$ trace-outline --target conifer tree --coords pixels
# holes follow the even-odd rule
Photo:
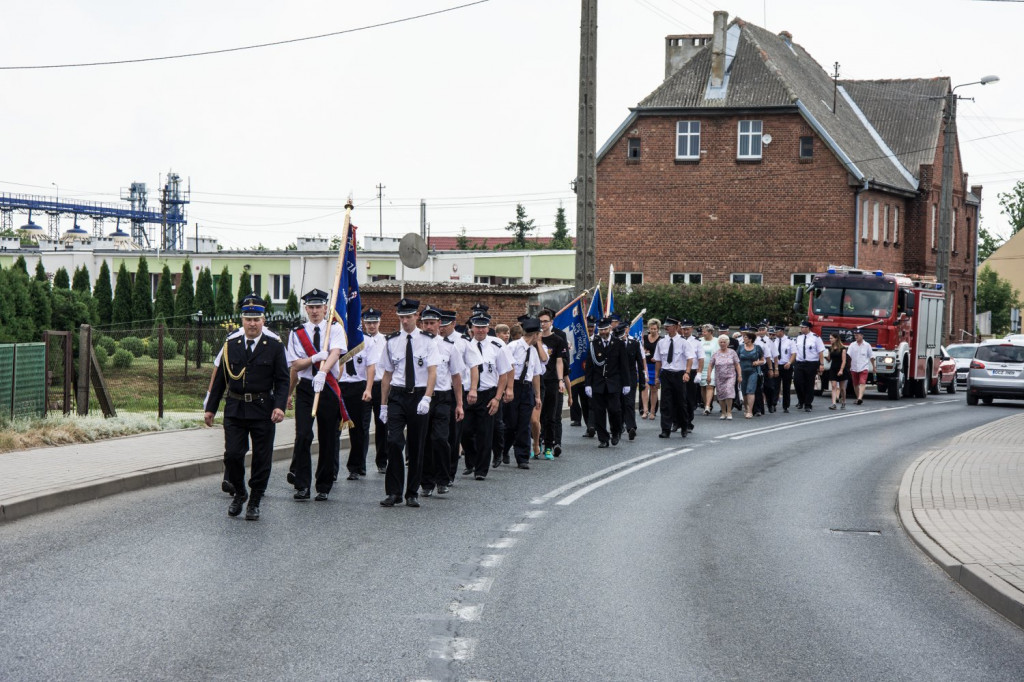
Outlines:
[[[41,332],[51,329],[52,303],[52,294],[49,283],[35,280],[30,282],[30,298],[32,309],[33,317],[37,331]]]
[[[555,224],[555,229],[552,236],[552,239],[549,245],[551,249],[573,249],[574,247],[572,240],[569,236],[564,206],[560,205],[556,211]]]
[[[38,340],[38,330],[32,315],[28,273],[16,267],[9,270],[0,271],[0,289],[3,293],[0,297],[0,342],[24,343]]]
[[[195,312],[202,311],[203,315],[208,318],[214,316],[216,312],[215,300],[212,282],[212,275],[209,269],[204,267],[200,272],[197,280],[194,307]]]
[[[94,300],[96,300],[98,324],[103,325],[108,325],[111,323],[112,311],[112,296],[110,270],[105,259],[101,265],[98,277],[94,286],[93,293]]]
[[[14,264],[13,269],[21,270],[25,275],[28,275],[27,265],[24,256],[19,255]]]
[[[172,288],[172,275],[169,266],[165,264],[163,268],[157,290],[156,298],[154,306],[154,315],[157,319],[162,318],[166,321],[173,319],[175,312],[175,305],[174,294]]]
[[[71,288],[73,291],[86,292],[90,292],[91,288],[90,283],[90,275],[87,266],[83,265],[79,268],[76,268],[72,282]]]
[[[150,274],[145,256],[140,256],[132,292],[132,321],[136,329],[141,332],[148,329],[151,325],[153,320],[152,293],[152,287]]]
[[[243,299],[250,294],[253,293],[251,282],[251,278],[247,271],[243,271],[239,282],[235,312],[240,312]]]
[[[121,327],[131,326],[133,305],[132,299],[133,295],[131,279],[126,266],[122,261],[117,275],[112,304],[111,323]]]
[[[49,278],[42,263],[41,257],[37,262],[35,270],[35,280],[45,283],[49,288],[50,284]]]
[[[63,289],[67,290],[70,289],[70,279],[67,271],[63,266],[56,271],[53,281],[53,287],[56,289]]]
[[[183,266],[177,292],[175,296],[174,315],[177,319],[177,324],[183,324],[197,310],[194,306],[195,302],[195,296],[193,282],[192,267],[190,261],[186,260]]]
[[[225,265],[217,282],[215,306],[217,316],[231,316],[234,312],[234,298],[231,291],[231,276],[227,266]]]
[[[299,303],[294,289],[291,289],[285,305],[285,313],[295,316],[299,315]]]

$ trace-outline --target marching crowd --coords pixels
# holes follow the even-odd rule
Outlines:
[[[650,320],[642,340],[632,338],[616,314],[590,321],[597,331],[589,340],[584,381],[570,382],[570,344],[563,331],[553,326],[555,312],[545,308],[535,317],[523,315],[513,325],[493,324],[486,305],[475,304],[465,326],[455,324],[457,313],[404,297],[394,305],[401,328],[388,336],[379,332],[382,312],[371,307],[362,312],[363,345],[349,352],[341,326],[330,322],[328,293],[315,288],[302,298],[308,320],[294,329],[286,343],[264,326],[265,303],[257,296],[246,297],[242,305],[242,328],[229,336],[217,357],[204,411],[209,426],[224,399],[225,473],[222,488],[233,496],[227,514],[255,520],[269,480],[275,427],[294,403],[296,436],[287,478],[297,500],[327,501],[340,471],[340,427],[349,426],[348,481],[367,476],[371,420],[374,424],[375,465],[385,482],[384,507],[420,507],[420,496],[447,495],[459,474],[483,482],[491,469],[507,465],[529,470],[532,460],[551,460],[561,455],[563,409],[567,402],[572,426],[585,427],[585,437],[597,437],[599,449],[616,446],[622,438],[636,439],[638,397],[640,420],[660,418],[660,438],[685,437],[694,430],[695,414],[711,415],[717,403],[719,419],[731,420],[736,409],[748,419],[791,407],[791,386],[796,392],[798,410],[812,411],[816,376],[833,385],[831,409],[845,409],[846,382],[852,379],[860,404],[867,373],[875,367],[871,349],[858,331],[848,350],[835,335],[827,348],[805,320],[795,340],[766,322],[728,336],[728,328],[703,325],[696,336],[693,321],[669,317]],[[314,472],[310,452],[316,427],[320,452]],[[247,487],[243,462],[251,442],[253,456]]]

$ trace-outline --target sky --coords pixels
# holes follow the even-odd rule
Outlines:
[[[141,3],[134,0],[6,0],[0,36],[0,68],[139,59],[227,49],[346,31],[338,35],[249,50],[136,63],[71,68],[1,69],[0,192],[117,203],[130,182],[148,183],[151,210],[158,210],[158,187],[169,171],[177,172],[191,187],[187,234],[214,237],[227,249],[255,247],[282,248],[300,236],[339,234],[347,195],[354,198],[353,222],[366,234],[398,237],[419,229],[421,199],[425,200],[431,235],[504,236],[520,202],[542,236],[550,236],[560,204],[574,230],[578,83],[581,3],[575,0],[487,0],[447,11],[475,0],[288,0],[178,0],[173,3]],[[983,184],[982,227],[1005,238],[1010,230],[996,199],[1024,176],[1024,60],[1020,59],[1019,27],[1024,25],[1024,2],[971,0],[834,1],[828,0],[598,0],[598,148],[664,76],[664,36],[679,33],[711,33],[712,11],[719,9],[776,32],[786,30],[828,71],[839,61],[841,79],[950,77],[954,85],[998,74],[1001,82],[960,88],[958,123],[962,156],[971,184]]]

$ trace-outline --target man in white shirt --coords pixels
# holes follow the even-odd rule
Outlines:
[[[380,355],[383,351],[384,335],[379,332],[379,325],[381,317],[381,311],[371,307],[362,313],[362,324],[366,353],[366,372],[367,388],[362,398],[363,402],[371,404],[374,424],[375,462],[379,474],[386,473],[387,455],[387,426],[379,419],[381,403],[381,380],[384,372],[376,370]],[[366,443],[368,449],[368,437]]]
[[[847,354],[850,364],[850,374],[857,397],[856,405],[862,404],[869,370],[875,373],[875,361],[873,350],[870,345],[864,341],[864,336],[862,328],[856,328],[854,332],[854,342],[847,348]]]
[[[449,441],[450,419],[461,422],[464,416],[461,372],[465,369],[462,357],[451,336],[443,337],[438,336],[443,311],[428,304],[420,315],[422,331],[433,334],[440,357],[437,367],[435,388],[430,408],[427,437],[424,449],[423,470],[420,486],[423,497],[430,497],[436,488],[438,495],[447,493],[452,479],[450,446]]]
[[[796,365],[794,373],[794,381],[797,392],[798,400],[797,410],[802,409],[806,412],[811,412],[814,395],[814,384],[815,376],[822,373],[824,369],[824,356],[825,348],[821,339],[811,331],[809,321],[803,320],[800,325],[800,334],[796,340]]]
[[[777,361],[778,370],[776,400],[776,407],[781,400],[784,413],[788,413],[791,402],[791,392],[796,353],[796,347],[793,341],[786,333],[785,327],[780,326],[775,329],[774,347],[778,356]]]
[[[530,426],[531,416],[535,408],[540,406],[541,395],[540,388],[541,375],[545,372],[544,364],[539,354],[539,342],[540,322],[535,318],[521,319],[523,337],[509,343],[505,349],[512,365],[511,379],[513,396],[505,411],[505,446],[513,446],[518,469],[529,469],[531,439]]]
[[[439,331],[440,338],[451,341],[462,360],[463,369],[461,373],[462,401],[464,413],[468,413],[470,407],[478,402],[479,383],[482,358],[477,347],[455,331],[456,310],[442,310]],[[451,459],[448,469],[453,478],[458,469],[465,419],[456,420],[454,402],[450,411],[448,436]]]
[[[496,427],[496,416],[500,410],[507,383],[512,380],[512,367],[504,348],[498,340],[489,336],[490,318],[485,313],[479,312],[470,319],[472,338],[469,345],[475,348],[480,359],[478,370],[478,388],[476,400],[467,400],[462,443],[465,456],[465,469],[462,475],[475,475],[478,481],[487,476],[494,441],[493,432]],[[500,452],[493,464],[495,468],[501,464]]]
[[[686,385],[695,371],[697,364],[693,347],[678,334],[679,321],[672,317],[666,317],[663,325],[668,335],[659,340],[653,357],[655,361],[655,390],[664,387],[661,393],[661,429],[660,438],[670,438],[673,423],[679,426],[681,435],[684,439],[688,433],[686,417]]]
[[[774,406],[776,391],[775,387],[777,378],[777,351],[771,338],[768,334],[768,323],[764,321],[758,325],[754,344],[761,347],[765,361],[759,385],[759,389],[755,399],[754,410],[755,415],[764,415],[766,407],[769,413],[776,411]]]

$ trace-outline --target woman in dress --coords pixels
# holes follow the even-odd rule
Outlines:
[[[837,333],[831,333],[828,351],[830,362],[830,367],[828,372],[831,388],[832,403],[829,409],[833,410],[837,409],[837,402],[839,402],[841,409],[845,409],[846,397],[846,387],[849,376],[849,369],[846,349]]]
[[[742,342],[737,353],[741,369],[741,389],[743,394],[745,418],[749,419],[753,417],[753,406],[756,395],[758,378],[761,372],[760,366],[764,364],[763,351],[755,344],[756,332],[745,329],[742,333]]]
[[[740,375],[741,369],[738,356],[729,346],[729,337],[724,334],[718,337],[718,350],[712,354],[710,363],[714,369],[716,398],[719,402],[721,414],[720,419],[725,420],[731,420],[732,405],[736,389],[736,379]]]
[[[702,337],[701,341],[704,352],[704,372],[700,378],[705,416],[710,415],[712,411],[715,391],[714,390],[714,376],[713,369],[711,365],[711,357],[718,348],[718,343],[717,339],[714,335],[714,327],[709,324],[705,324],[702,328]]]
[[[643,347],[647,370],[647,385],[641,396],[641,419],[654,420],[657,412],[658,400],[658,395],[655,385],[655,365],[653,357],[657,344],[660,339],[660,319],[652,318],[648,323],[648,332],[643,338]]]

